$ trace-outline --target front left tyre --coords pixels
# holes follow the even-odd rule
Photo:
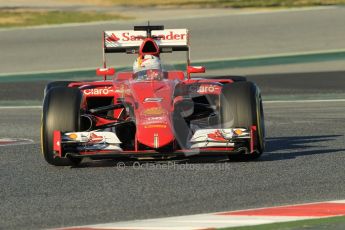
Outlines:
[[[50,82],[45,86],[44,93],[44,97],[45,97],[48,91],[53,88],[58,87],[66,87],[71,83],[73,83],[73,81],[53,81],[55,82]]]
[[[51,165],[60,166],[68,166],[75,165],[80,163],[81,159],[77,158],[60,158],[55,156],[53,150],[53,131],[58,130],[62,132],[71,132],[80,130],[80,111],[82,99],[82,93],[79,89],[75,88],[61,87],[57,86],[50,89],[46,92],[43,103],[43,108],[41,126],[41,144],[42,152],[46,161]]]

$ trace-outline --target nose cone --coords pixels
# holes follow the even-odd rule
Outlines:
[[[136,137],[138,142],[150,148],[155,149],[161,148],[169,144],[175,140],[173,126],[172,127],[171,117],[173,109],[172,97],[176,83],[173,81],[164,81],[157,81],[143,82],[139,81],[131,83],[131,88],[133,93],[133,97],[137,103],[137,109],[135,110],[136,124]]]

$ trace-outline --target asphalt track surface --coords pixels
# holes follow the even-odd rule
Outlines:
[[[1,125],[0,136],[34,139],[35,144],[0,147],[0,180],[2,187],[0,194],[1,203],[0,210],[0,229],[29,229],[46,228],[148,218],[231,210],[287,204],[329,200],[344,199],[345,175],[344,165],[345,155],[344,129],[345,117],[345,102],[294,102],[292,103],[264,103],[266,120],[267,138],[267,150],[259,160],[250,162],[227,161],[223,158],[195,158],[184,161],[168,161],[156,162],[154,166],[148,162],[142,162],[140,167],[128,161],[125,167],[118,167],[116,161],[100,161],[96,162],[86,161],[79,167],[54,167],[47,164],[40,155],[39,138],[40,109],[1,109],[0,121]]]

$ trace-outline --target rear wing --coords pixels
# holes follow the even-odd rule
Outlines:
[[[139,52],[143,53],[156,55],[162,53],[170,53],[174,51],[186,51],[186,65],[188,77],[190,78],[190,73],[200,73],[205,71],[204,68],[190,68],[190,52],[189,33],[187,29],[164,29],[163,25],[153,26],[148,23],[148,26],[134,26],[134,30],[127,30],[105,31],[103,33],[103,67],[101,72],[105,80],[109,69],[107,68],[106,59],[106,53],[117,53],[138,54]]]
[[[165,53],[175,51],[189,51],[189,35],[187,29],[169,29],[146,31],[138,30],[133,30],[104,31],[103,38],[104,49],[104,53],[124,53],[133,54],[138,53],[141,44],[143,40],[149,37],[154,39],[159,48],[161,53]]]

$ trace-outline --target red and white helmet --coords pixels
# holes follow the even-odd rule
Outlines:
[[[154,69],[162,69],[161,63],[159,58],[153,55],[144,55],[144,57],[139,57],[134,61],[133,68],[133,72],[136,73],[143,70]]]
[[[147,79],[158,79],[162,78],[162,66],[160,60],[157,56],[151,55],[144,55],[144,57],[139,56],[134,62],[133,65],[133,71],[134,75],[136,78]]]

